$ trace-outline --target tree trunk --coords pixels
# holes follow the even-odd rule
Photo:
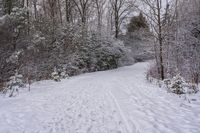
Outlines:
[[[157,14],[158,22],[158,29],[159,27],[158,32],[158,36],[159,48],[159,52],[160,66],[160,72],[161,80],[164,80],[165,77],[164,72],[163,56],[163,45],[162,32],[161,17],[161,6],[160,8],[161,4],[161,0],[159,3],[159,0],[157,0],[157,6],[158,16]]]
[[[27,11],[27,18],[28,24],[27,29],[27,33],[29,36],[30,29],[29,25],[30,27],[30,20],[29,11]],[[26,0],[26,5],[28,9],[29,6],[29,0]]]
[[[66,12],[66,22],[70,23],[71,21],[71,1],[69,0],[65,0],[65,4],[67,4],[65,6],[66,10],[65,8]]]
[[[117,3],[116,5],[115,10],[115,38],[118,38],[119,32],[119,15],[118,17],[119,13],[118,15]]]
[[[4,0],[4,14],[11,14],[12,9],[13,5],[13,4],[12,0]]]
[[[36,21],[37,18],[37,0],[35,0],[33,1],[34,9],[34,15]]]
[[[60,23],[63,24],[62,15],[62,11],[61,7],[60,0],[58,0],[58,5],[60,18]]]

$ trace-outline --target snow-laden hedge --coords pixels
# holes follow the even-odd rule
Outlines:
[[[179,74],[178,74],[172,78],[166,79],[163,81],[157,79],[152,77],[151,75],[147,74],[146,77],[147,80],[152,83],[158,85],[158,86],[167,90],[167,92],[174,93],[179,95],[184,94],[193,94],[198,92],[199,90],[198,85],[186,82],[183,77]]]
[[[58,81],[62,78],[77,75],[82,73],[100,71],[112,69],[128,64],[132,64],[134,60],[129,57],[130,51],[125,48],[122,42],[118,41],[114,39],[106,33],[100,33],[97,31],[88,30],[90,29],[85,26],[77,24],[70,24],[62,25],[56,24],[52,27],[52,20],[45,18],[29,22],[30,27],[27,27],[27,13],[25,8],[13,8],[13,9],[10,15],[6,15],[0,18],[0,69],[1,77],[0,75],[0,87],[2,86],[1,84],[8,82],[10,77],[14,76],[16,71],[22,76],[22,82],[30,84],[33,81],[48,79],[53,79]]]
[[[3,92],[6,96],[11,97],[15,96],[19,93],[19,89],[24,86],[23,79],[23,77],[20,73],[19,75],[17,71],[15,74],[16,75],[11,76],[4,89],[3,88]]]
[[[65,71],[67,75],[71,76],[80,74],[81,73],[89,72],[102,71],[117,68],[118,66],[122,66],[127,64],[128,62],[129,64],[134,62],[134,60],[128,56],[128,51],[123,45],[123,43],[112,39],[103,37],[99,37],[99,35],[93,33],[92,35],[88,37],[88,40],[86,45],[82,46],[78,46],[78,48],[74,50],[74,52],[66,56],[65,59],[66,60],[61,63],[59,63],[54,66],[55,67],[59,70],[59,74]]]
[[[171,79],[165,79],[163,83],[164,83],[164,88],[165,86],[168,90],[169,91],[173,93],[177,94],[196,93],[199,91],[197,85],[193,84],[187,83],[184,79],[180,74],[177,74],[176,76]]]

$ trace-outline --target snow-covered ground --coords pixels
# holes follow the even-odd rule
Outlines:
[[[152,84],[148,83],[145,79],[145,73],[149,63],[139,63],[132,66],[120,68],[115,70],[85,74],[67,79],[61,82],[45,81],[34,83],[31,88],[31,92],[21,92],[18,97],[8,98],[0,97],[0,133],[200,133],[200,94],[189,96],[190,102],[176,95],[168,93],[164,90]]]

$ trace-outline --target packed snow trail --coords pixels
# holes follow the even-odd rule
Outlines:
[[[168,93],[163,89],[149,83],[145,79],[145,74],[149,63],[139,63],[132,66],[120,68],[115,70],[85,74],[67,79],[61,82],[45,81],[34,83],[31,88],[31,92],[21,92],[19,96],[12,98],[8,98],[0,97],[0,133],[200,133],[200,95],[191,96],[190,103],[176,95]]]

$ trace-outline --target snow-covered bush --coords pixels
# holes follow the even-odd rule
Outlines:
[[[57,70],[58,73],[61,80],[62,79],[69,78],[69,76],[66,70],[67,70],[65,65],[60,65]]]
[[[14,8],[12,14],[8,16],[8,20],[12,18],[12,23],[16,18],[16,23],[10,25],[15,25],[12,28],[13,33],[10,38],[14,37],[19,30],[20,35],[16,42],[11,45],[9,44],[11,48],[9,48],[7,43],[2,45],[6,47],[0,47],[0,58],[5,57],[6,61],[0,59],[0,70],[4,76],[2,79],[0,76],[0,82],[4,82],[4,78],[6,81],[14,72],[14,70],[19,69],[19,72],[27,79],[34,81],[44,80],[49,79],[53,79],[60,82],[60,79],[65,78],[83,73],[113,69],[119,66],[123,66],[125,62],[129,62],[129,56],[126,49],[120,41],[120,43],[111,37],[105,36],[108,34],[100,34],[95,31],[87,31],[85,35],[83,36],[82,28],[81,25],[75,24],[70,24],[63,26],[56,23],[53,32],[50,27],[53,27],[50,19],[41,16],[40,20],[36,20],[30,24],[32,27],[24,28],[26,25],[26,19],[18,14],[25,15],[21,9]],[[5,37],[0,36],[0,43],[6,41],[2,40],[7,38],[5,33]],[[4,49],[8,50],[8,53],[3,52],[6,55],[1,54]],[[22,34],[28,31],[29,29],[28,38],[26,38],[26,34]],[[13,60],[17,60],[16,64]],[[56,72],[53,68],[57,68]],[[10,69],[11,65],[14,68]],[[13,44],[15,49],[13,51]],[[20,26],[17,26],[17,22]],[[3,65],[1,67],[1,61]],[[61,66],[65,66],[64,68]],[[0,29],[1,32],[1,26]]]
[[[119,59],[123,57],[125,53],[125,51],[122,46],[121,46],[118,44],[113,40],[108,40],[104,39],[106,40],[101,40],[101,44],[100,42],[99,46],[92,48],[96,50],[91,50],[90,63],[96,66],[94,66],[92,67],[95,67],[93,68],[99,71],[103,70],[107,70],[117,68],[119,66],[118,61],[119,63]]]
[[[14,31],[18,33],[20,29],[24,28],[28,23],[27,14],[27,9],[25,8],[14,7],[12,10],[11,14],[9,15],[10,17],[10,19],[13,24]]]
[[[127,34],[123,35],[120,36],[120,39],[124,41],[123,42],[126,48],[129,48],[127,49],[132,51],[128,52],[129,56],[130,59],[130,57],[134,58],[134,62],[141,62],[154,59],[155,58],[154,53],[153,45],[154,45],[152,34],[154,34],[150,32],[143,29],[140,29],[140,30],[132,32],[128,32]]]
[[[170,91],[171,79],[165,79],[163,82],[165,87],[169,90],[167,91]]]
[[[172,78],[170,86],[169,86],[171,91],[174,93],[178,94],[182,94],[186,93],[184,87],[185,80],[183,78],[180,74],[177,74],[176,76]]]
[[[69,78],[69,76],[66,72],[65,70],[61,72],[60,75],[60,76],[62,79]]]
[[[184,84],[185,90],[186,88],[186,93],[191,94],[199,92],[198,86],[194,84],[188,83],[186,84]]]
[[[125,56],[126,51],[124,46],[117,42],[117,41],[110,38],[105,37],[93,32],[94,33],[88,34],[88,35],[84,44],[82,44],[82,40],[78,42],[78,38],[82,35],[78,36],[76,33],[76,43],[73,45],[68,45],[69,50],[67,50],[70,54],[65,57],[64,58],[63,64],[65,67],[66,73],[70,76],[77,75],[81,73],[99,71],[117,68],[119,65],[119,60]],[[74,52],[69,52],[72,51]]]
[[[52,72],[51,76],[53,80],[57,82],[61,81],[60,76],[57,70],[58,69],[54,69],[54,72]]]
[[[120,56],[118,60],[118,66],[124,66],[131,65],[135,63],[135,60],[133,56],[133,51],[129,48],[125,46],[123,41],[119,40],[115,40],[113,44],[114,44],[114,48],[115,46],[118,47],[119,51],[120,51],[119,54]]]
[[[10,57],[6,59],[6,61],[14,64],[18,64],[20,54],[24,51],[22,50],[18,50],[14,52]]]
[[[28,23],[27,18],[27,11],[25,8],[17,7],[13,7],[10,13],[0,17],[0,45],[1,43],[0,50],[0,72],[1,74],[0,78],[0,82],[7,82],[12,75],[14,75],[16,69],[17,70],[18,70],[20,65],[19,58],[21,57],[21,53],[22,53],[25,48],[26,50],[26,45],[28,44],[26,38],[27,37],[25,31],[26,33],[26,27]]]
[[[23,87],[24,86],[23,81],[23,77],[20,73],[19,75],[17,71],[15,74],[15,75],[10,77],[10,81],[7,83],[7,87],[4,89],[3,93],[9,96],[10,97],[16,96],[19,92],[19,88]]]
[[[177,94],[184,94],[188,93],[186,94],[197,93],[199,91],[197,86],[195,84],[187,83],[184,79],[180,74],[177,74],[176,76],[171,79],[166,79],[164,80],[164,84],[165,88],[167,88],[169,92],[171,92]]]
[[[61,79],[69,78],[69,76],[66,71],[66,69],[64,65],[63,66],[61,65],[59,69],[55,68],[54,67],[54,72],[52,72],[51,76],[53,80],[57,82],[61,81]]]

